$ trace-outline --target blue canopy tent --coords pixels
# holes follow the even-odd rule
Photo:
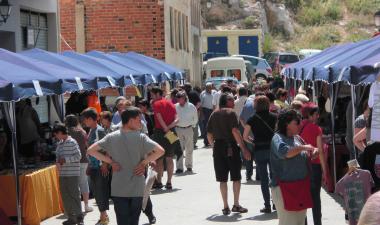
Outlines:
[[[148,83],[159,83],[170,79],[170,77],[161,77],[161,71],[157,70],[157,68],[145,64],[137,61],[128,59],[114,54],[108,54],[103,52],[97,51],[91,51],[86,54],[88,55],[106,60],[119,64],[128,68],[132,68],[139,71],[145,75],[145,79],[150,82]]]
[[[380,56],[379,52],[380,48],[380,37],[379,37],[354,43],[350,43],[330,48],[310,58],[291,65],[286,69],[284,71],[283,75],[294,80],[312,80],[315,86],[315,81],[320,80],[327,82],[329,84],[330,90],[331,125],[334,162],[334,178],[336,182],[335,147],[335,136],[334,111],[340,86],[333,84],[343,81],[351,85],[351,90],[352,121],[355,122],[356,102],[356,85],[368,84],[374,82],[377,77],[376,75],[379,70],[374,67],[374,62],[380,62]],[[356,158],[356,153],[352,155]]]
[[[104,67],[92,64],[58,54],[39,49],[32,49],[28,50],[18,53],[18,54],[49,63],[69,69],[79,71],[94,77],[97,79],[97,84],[98,88],[103,88],[109,87],[113,86],[109,83],[108,76],[115,77],[120,77],[120,75],[111,70]]]
[[[143,84],[147,83],[145,77],[139,71],[132,69],[126,67],[116,63],[103,59],[83,54],[81,54],[71,51],[66,51],[60,54],[64,56],[94,65],[105,68],[108,70],[113,71],[113,75],[112,78],[110,73],[109,77],[110,83],[114,84],[111,86],[119,86],[121,87],[131,85]]]
[[[41,89],[43,95],[47,95],[62,94],[62,86],[61,88],[62,81],[59,79],[38,71],[31,69],[22,67],[21,65],[11,63],[2,60],[0,52],[0,66],[1,70],[0,75],[1,84],[0,89],[0,101],[4,102],[11,101],[15,101],[33,96],[37,96],[38,94],[36,90],[35,85],[39,85]]]
[[[79,91],[83,89],[91,89],[96,90],[97,88],[96,78],[87,74],[77,71],[68,69],[64,67],[55,65],[41,61],[33,59],[2,49],[0,49],[0,59],[7,62],[21,66],[25,68],[37,71],[43,74],[49,75],[58,79],[62,82],[61,86],[62,90],[59,91],[63,93],[68,92]]]
[[[113,54],[123,56],[132,60],[134,60],[142,63],[145,65],[150,65],[156,67],[161,73],[166,74],[165,73],[170,75],[172,80],[181,80],[185,79],[184,72],[184,71],[164,62],[160,60],[140,54],[139,54],[135,52],[129,52],[125,54],[117,53],[110,53]]]

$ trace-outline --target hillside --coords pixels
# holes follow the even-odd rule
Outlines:
[[[322,49],[340,43],[363,40],[371,37],[375,30],[373,15],[376,11],[380,9],[380,1],[376,0],[260,0],[202,0],[202,13],[204,20],[204,28],[209,29],[239,29],[262,28],[265,33],[265,37],[263,43],[263,52],[275,50],[297,51],[303,48],[311,48]],[[207,2],[211,2],[211,7],[207,7]]]

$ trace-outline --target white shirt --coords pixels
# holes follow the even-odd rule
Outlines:
[[[219,101],[222,93],[223,92],[220,91],[216,92],[213,96],[213,106],[216,106],[214,107],[219,108]]]
[[[201,94],[200,96],[201,100],[201,107],[203,108],[207,108],[213,110],[213,97],[216,92],[215,90],[211,90],[211,93],[208,93],[205,89]]]
[[[380,82],[376,81],[371,85],[369,97],[368,101],[368,105],[372,108],[372,113],[371,132],[371,141],[378,142],[380,142]]]
[[[243,96],[239,97],[236,101],[235,99],[234,107],[234,110],[238,118],[239,118],[245,104],[248,98],[247,96]]]
[[[195,127],[198,121],[198,115],[196,107],[191,103],[187,102],[184,106],[180,106],[179,102],[175,104],[176,110],[178,117],[179,120],[177,126],[180,127],[186,127],[190,126]]]

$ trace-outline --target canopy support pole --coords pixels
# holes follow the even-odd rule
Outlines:
[[[356,106],[355,108],[356,102],[356,89],[354,85],[351,85],[351,95],[352,113],[352,134],[353,134],[352,138],[353,140],[354,139],[355,133],[355,128],[356,110]],[[352,149],[349,150],[352,151],[353,154],[350,154],[350,159],[355,159],[357,158],[356,153],[356,148],[354,144],[353,144]],[[355,142],[352,140],[352,144],[353,143]]]
[[[8,106],[7,109],[9,113],[12,127],[11,126],[12,138],[12,147],[13,167],[13,171],[15,180],[16,192],[16,197],[17,217],[17,223],[18,225],[22,225],[22,215],[20,199],[19,179],[18,164],[18,148],[17,144],[16,127],[16,113],[15,111],[16,105],[14,101],[11,102],[6,104]]]
[[[334,186],[336,183],[337,178],[336,175],[336,155],[335,136],[335,121],[334,102],[333,98],[334,94],[334,85],[332,84],[329,85],[330,93],[330,102],[331,114],[330,112],[331,118],[331,136],[333,152],[333,161],[334,179]]]

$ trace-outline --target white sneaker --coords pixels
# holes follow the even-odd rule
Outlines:
[[[93,210],[93,208],[89,206],[85,206],[85,211],[86,213],[94,211]]]

